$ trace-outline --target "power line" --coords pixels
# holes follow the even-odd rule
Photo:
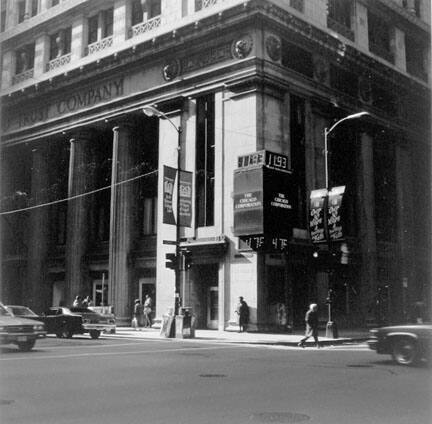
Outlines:
[[[0,216],[4,216],[12,214],[26,211],[61,203],[73,200],[100,192],[111,188],[113,185],[107,186],[77,195],[49,202],[28,207],[4,212],[0,212]],[[149,176],[158,172],[159,171],[155,170],[148,173],[139,175],[135,177],[117,183],[113,186],[118,186],[144,177]]]

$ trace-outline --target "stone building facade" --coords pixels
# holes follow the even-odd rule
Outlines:
[[[70,303],[77,294],[91,296],[96,304],[111,304],[120,322],[129,322],[133,300],[151,294],[155,301],[156,323],[176,301],[175,273],[165,265],[166,254],[174,252],[177,226],[164,223],[164,166],[176,168],[179,154],[181,169],[192,172],[191,225],[179,227],[180,247],[191,252],[191,268],[181,273],[179,292],[183,306],[193,307],[199,328],[235,329],[237,297],[243,296],[250,306],[252,329],[287,331],[302,324],[305,309],[312,300],[319,304],[323,322],[327,319],[325,301],[330,288],[334,292],[333,315],[341,326],[356,326],[379,322],[395,322],[409,320],[414,302],[423,302],[426,315],[430,308],[431,191],[430,186],[430,2],[426,0],[245,0],[39,0],[1,1],[1,276],[0,285],[2,302],[27,305],[39,312],[52,304]],[[270,249],[259,249],[234,235],[233,178],[240,156],[263,150],[286,155],[292,172],[293,212],[291,223],[292,235]],[[344,240],[328,246],[312,245],[309,233],[309,198],[311,191],[325,186],[324,131],[340,118],[365,110],[370,116],[341,124],[329,137],[329,185],[345,185],[346,221]],[[168,119],[149,117],[142,112],[146,105],[156,106]]]

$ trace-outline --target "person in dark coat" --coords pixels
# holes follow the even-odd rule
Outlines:
[[[249,308],[246,302],[247,301],[244,301],[243,297],[239,297],[239,302],[237,306],[236,312],[239,316],[239,332],[245,331],[246,333],[248,325],[249,321]]]
[[[306,340],[313,336],[316,344],[316,347],[320,348],[318,337],[318,308],[317,304],[313,303],[314,304],[310,304],[309,309],[305,315],[306,329],[305,336],[298,344],[298,346],[304,348]]]
[[[134,308],[132,326],[137,330],[141,328],[143,326],[144,322],[144,311],[143,313],[144,308],[139,298],[135,300]]]

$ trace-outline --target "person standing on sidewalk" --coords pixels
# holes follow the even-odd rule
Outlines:
[[[151,316],[152,312],[152,301],[151,297],[147,294],[145,297],[144,306],[144,327],[151,327],[152,325],[152,320]]]
[[[239,302],[237,306],[236,312],[239,316],[239,332],[247,331],[248,324],[249,320],[249,308],[246,302],[243,297],[239,296]]]
[[[143,307],[142,303],[141,302],[139,298],[135,300],[133,316],[132,325],[135,329],[136,330],[140,329],[143,325],[144,318]]]
[[[306,340],[313,336],[316,344],[316,347],[320,348],[318,337],[318,308],[317,304],[313,303],[309,305],[309,309],[306,313],[305,317],[306,327],[305,337],[298,343],[298,346],[304,348]]]

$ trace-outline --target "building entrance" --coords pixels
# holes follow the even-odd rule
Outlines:
[[[193,284],[191,284],[191,297],[193,300],[193,313],[196,315],[198,328],[218,329],[219,311],[218,275],[218,264],[207,264],[205,265],[197,265],[193,271]]]

